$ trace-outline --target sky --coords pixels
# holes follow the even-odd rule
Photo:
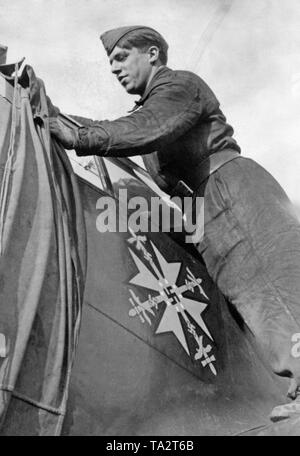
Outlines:
[[[98,119],[113,119],[126,114],[132,107],[136,98],[127,94],[111,73],[107,57],[98,36],[106,30],[123,25],[141,24],[150,26],[161,32],[169,43],[169,66],[174,69],[187,69],[195,72],[205,80],[215,93],[242,149],[242,154],[255,160],[267,169],[281,184],[293,202],[300,207],[299,175],[300,167],[300,0],[28,0],[0,0],[0,43],[8,46],[8,62],[12,62],[24,56],[35,72],[45,83],[47,92],[52,100],[63,112]]]

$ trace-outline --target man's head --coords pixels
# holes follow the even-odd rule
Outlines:
[[[168,45],[162,36],[157,32],[151,28],[140,26],[133,26],[131,27],[123,27],[111,30],[105,33],[100,37],[109,57],[112,72],[116,75],[118,79],[128,93],[135,94],[143,94],[148,82],[156,68],[167,63],[167,57]]]

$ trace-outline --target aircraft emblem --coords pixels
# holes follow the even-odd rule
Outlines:
[[[213,348],[211,344],[204,345],[202,336],[206,335],[213,343],[213,338],[201,315],[208,305],[209,299],[201,285],[202,279],[196,278],[190,269],[186,266],[186,276],[184,285],[176,286],[182,264],[181,262],[167,262],[152,241],[148,241],[146,236],[138,235],[129,228],[131,236],[127,241],[143,254],[144,262],[135,254],[131,247],[129,251],[138,269],[138,273],[128,283],[141,287],[153,290],[155,295],[149,294],[148,299],[142,302],[132,289],[129,289],[130,295],[129,301],[132,307],[129,312],[129,317],[139,317],[140,321],[152,325],[151,316],[154,317],[160,305],[165,304],[165,309],[155,333],[158,334],[172,332],[188,355],[196,361],[200,360],[203,367],[209,367],[213,374],[218,375],[214,363],[216,359],[212,352]],[[185,297],[184,293],[188,291],[195,293],[197,289],[206,302]],[[196,348],[192,353],[187,343],[186,337],[183,326],[192,337],[195,343]],[[146,248],[147,242],[151,245],[161,269],[162,274],[154,261],[152,255]],[[194,321],[204,334],[200,334],[199,329],[195,326]]]

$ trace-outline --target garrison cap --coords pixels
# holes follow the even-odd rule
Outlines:
[[[109,56],[119,41],[125,36],[131,32],[134,31],[141,29],[146,30],[150,30],[159,33],[150,27],[138,25],[136,26],[126,26],[113,29],[105,32],[101,35],[100,34],[100,38],[106,51]]]

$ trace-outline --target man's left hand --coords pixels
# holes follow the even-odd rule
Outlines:
[[[50,132],[52,136],[53,136],[62,144],[64,148],[70,150],[75,148],[78,138],[78,134],[77,130],[69,128],[64,125],[62,121],[57,118],[53,117],[49,117],[49,122]]]

